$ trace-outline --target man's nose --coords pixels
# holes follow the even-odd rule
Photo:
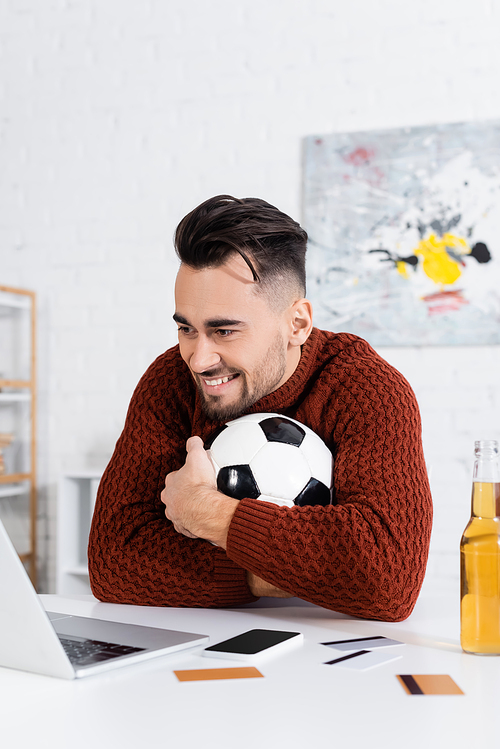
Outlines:
[[[211,369],[219,365],[221,359],[214,346],[208,338],[204,336],[199,336],[196,341],[194,349],[190,359],[190,366],[193,371],[198,374]]]

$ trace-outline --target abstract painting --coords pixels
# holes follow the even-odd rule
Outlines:
[[[314,305],[315,325],[331,330],[352,332],[365,338],[373,345],[475,345],[500,343],[500,122],[463,123],[305,137],[304,142],[303,224],[308,233],[308,295]]]

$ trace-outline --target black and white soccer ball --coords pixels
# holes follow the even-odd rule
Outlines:
[[[205,445],[215,469],[218,489],[223,493],[237,499],[252,498],[288,506],[321,505],[325,506],[331,503],[332,493],[333,456],[324,442],[312,429],[295,420],[276,413],[258,413],[244,416],[228,422],[210,438]]]

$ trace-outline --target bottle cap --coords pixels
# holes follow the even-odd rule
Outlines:
[[[487,456],[492,457],[498,454],[499,450],[498,441],[494,440],[479,440],[474,442],[475,448],[475,454],[477,455],[481,454],[483,457]]]

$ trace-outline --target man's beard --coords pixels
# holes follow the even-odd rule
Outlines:
[[[217,421],[227,421],[241,415],[260,399],[277,389],[285,374],[287,364],[286,353],[283,340],[278,331],[272,344],[261,362],[254,368],[254,372],[261,372],[260,379],[255,382],[252,390],[250,391],[246,375],[237,371],[229,372],[224,369],[224,374],[237,374],[241,384],[241,396],[236,402],[225,405],[221,401],[221,396],[212,396],[205,393],[200,382],[201,375],[195,375],[195,380],[201,396],[203,409],[210,418]],[[217,378],[217,371],[204,374],[204,379]]]

